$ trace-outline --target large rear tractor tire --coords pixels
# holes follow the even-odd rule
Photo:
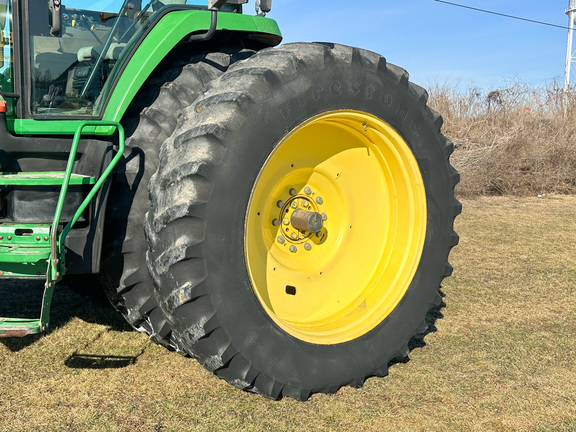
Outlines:
[[[156,299],[171,328],[171,344],[197,359],[205,368],[237,387],[275,399],[287,396],[304,401],[314,392],[334,393],[343,385],[361,386],[368,376],[386,376],[390,360],[408,355],[408,341],[417,333],[425,332],[427,311],[441,302],[439,289],[442,279],[451,274],[448,252],[459,241],[452,224],[461,207],[453,192],[459,177],[448,161],[454,145],[440,133],[441,117],[426,106],[427,92],[408,81],[408,74],[374,53],[340,45],[300,43],[264,50],[227,70],[184,114],[174,135],[161,146],[159,169],[150,182],[151,205],[146,228],[150,243],[149,266],[157,287]]]
[[[102,269],[100,278],[109,299],[135,329],[147,333],[155,342],[167,344],[164,339],[169,332],[163,313],[157,306],[153,291],[153,282],[146,267],[146,251],[148,247],[144,231],[144,217],[150,206],[148,194],[148,182],[158,167],[158,154],[161,143],[171,135],[176,127],[178,113],[193,103],[210,82],[222,74],[231,63],[249,57],[254,52],[246,50],[234,50],[230,52],[200,54],[187,59],[167,59],[150,78],[133,102],[123,123],[127,133],[124,157],[117,166],[111,186],[106,218]]]

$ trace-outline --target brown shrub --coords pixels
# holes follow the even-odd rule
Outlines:
[[[517,82],[508,88],[489,92],[478,89],[470,89],[464,93],[458,91],[454,85],[431,85],[429,105],[444,117],[443,133],[453,141],[455,146],[452,163],[461,173],[461,182],[457,190],[458,196],[467,197],[482,195],[501,195],[505,194],[524,195],[554,193],[576,193],[576,94],[570,92],[563,101],[563,91],[554,85],[539,89]]]

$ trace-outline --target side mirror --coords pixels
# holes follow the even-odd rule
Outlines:
[[[62,15],[61,6],[61,0],[49,0],[49,9],[51,13],[50,18],[50,32],[52,36],[56,36],[60,35],[61,31],[61,19]]]
[[[216,11],[221,9],[220,8],[226,3],[226,0],[208,0],[208,9],[212,11]]]
[[[271,11],[272,4],[272,0],[257,0],[256,5],[257,11],[260,11],[264,13],[267,13]]]

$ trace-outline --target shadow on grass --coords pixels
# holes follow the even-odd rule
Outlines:
[[[89,354],[73,353],[65,362],[66,366],[73,369],[117,369],[126,367],[136,363],[136,361],[141,354],[143,354],[144,350],[136,356],[121,356],[101,355]]]
[[[49,334],[55,329],[65,326],[72,318],[79,318],[89,323],[94,323],[106,326],[113,331],[132,331],[131,327],[126,323],[121,314],[114,309],[107,300],[94,278],[84,278],[70,278],[61,282],[55,290],[51,307],[50,324],[47,331],[39,335],[32,335],[20,338],[0,338],[1,343],[14,352],[19,351],[34,344],[43,337]],[[44,280],[24,280],[2,279],[0,283],[0,316],[15,318],[39,318],[40,314],[44,284]]]

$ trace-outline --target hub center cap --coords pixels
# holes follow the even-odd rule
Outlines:
[[[284,196],[280,196],[276,204],[280,209],[278,216],[272,222],[272,226],[279,226],[281,235],[278,238],[278,242],[283,244],[286,240],[289,244],[298,244],[317,237],[324,237],[321,235],[325,230],[324,223],[327,219],[326,213],[321,213],[324,202],[321,196],[317,195],[310,187],[305,187],[302,194],[297,194],[296,189],[290,189],[288,197]]]
[[[291,223],[293,227],[299,230],[309,232],[316,233],[321,231],[323,227],[323,222],[321,213],[304,210],[296,209],[292,214],[291,219]]]

